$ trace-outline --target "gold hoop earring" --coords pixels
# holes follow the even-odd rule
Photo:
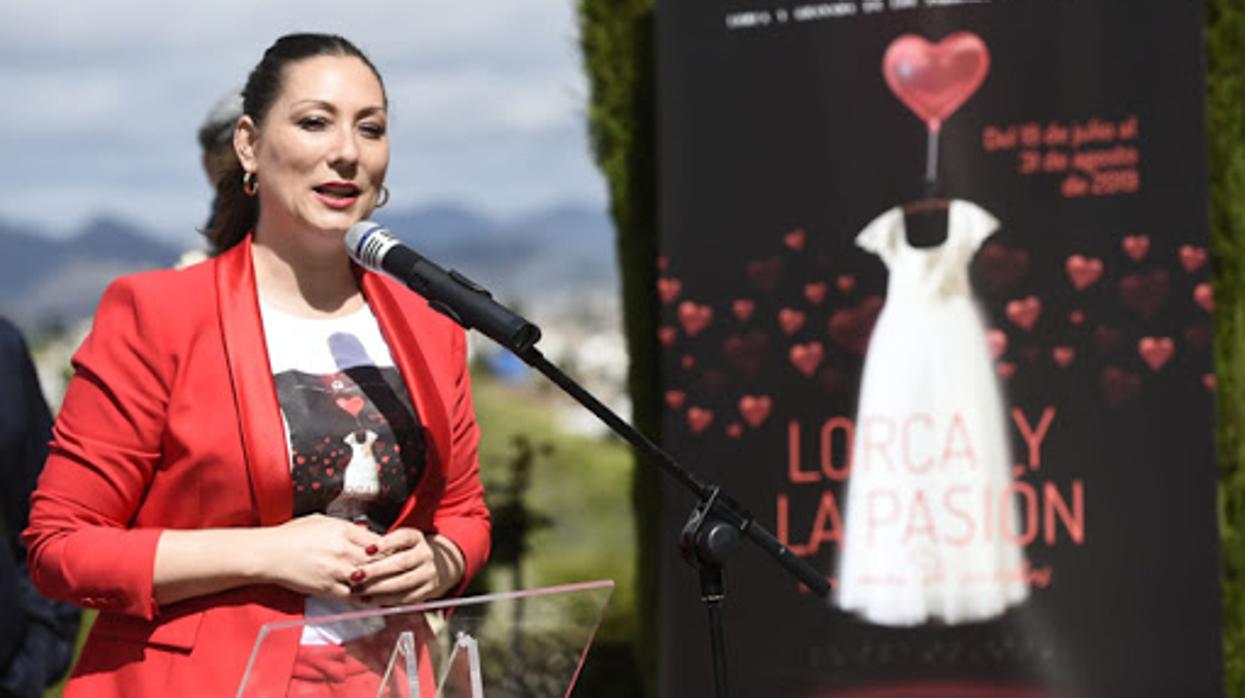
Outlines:
[[[252,172],[246,171],[242,178],[242,188],[245,195],[254,197],[256,195],[259,185],[257,177]]]
[[[374,208],[383,208],[389,201],[390,193],[386,185],[382,185],[380,193]]]

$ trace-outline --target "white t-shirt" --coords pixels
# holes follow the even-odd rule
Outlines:
[[[394,521],[422,476],[426,461],[425,435],[408,393],[374,315],[366,305],[348,316],[328,319],[301,318],[285,312],[261,300],[260,305],[268,354],[280,405],[290,461],[295,516],[322,513],[361,523],[382,534]],[[338,644],[372,632],[377,628],[357,622],[305,626],[302,644]],[[356,605],[325,598],[309,597],[306,606],[307,618],[359,610]]]

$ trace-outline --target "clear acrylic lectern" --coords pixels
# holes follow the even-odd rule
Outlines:
[[[367,610],[265,625],[259,631],[237,698],[280,698],[306,696],[413,698],[521,698],[569,696],[614,587],[613,581],[598,581],[555,587],[439,601],[409,606]]]

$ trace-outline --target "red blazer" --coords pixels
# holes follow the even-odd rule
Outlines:
[[[282,422],[262,330],[248,239],[216,258],[181,271],[161,270],[123,277],[106,289],[95,317],[93,331],[73,358],[75,372],[53,431],[51,453],[33,497],[29,528],[25,532],[32,578],[46,595],[101,610],[64,696],[234,695],[261,625],[301,617],[305,597],[272,585],[254,585],[158,607],[152,597],[153,556],[162,529],[272,526],[292,518],[292,484]],[[489,549],[490,525],[477,470],[478,433],[469,391],[464,332],[413,293],[385,278],[362,271],[361,285],[430,438],[428,467],[394,526],[412,526],[449,537],[466,558],[464,585],[484,564]],[[280,662],[266,668],[279,676],[289,667]],[[296,646],[289,643],[283,654],[291,663]]]

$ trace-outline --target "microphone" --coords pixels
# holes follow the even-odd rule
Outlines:
[[[401,243],[388,229],[372,221],[361,221],[351,226],[345,235],[345,245],[351,258],[367,269],[387,273],[427,299],[433,309],[447,316],[466,329],[476,329],[513,352],[521,356],[533,347],[542,335],[538,327],[494,300],[490,292],[455,270],[446,271]]]

